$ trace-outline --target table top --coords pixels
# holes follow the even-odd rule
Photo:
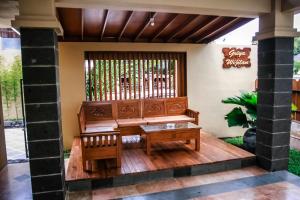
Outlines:
[[[168,123],[162,124],[144,125],[140,125],[140,126],[144,132],[151,132],[164,131],[177,130],[194,129],[201,129],[201,127],[190,122],[187,122],[183,123]]]

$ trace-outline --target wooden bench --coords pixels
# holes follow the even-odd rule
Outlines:
[[[117,167],[120,167],[121,163],[121,136],[130,135],[139,135],[143,132],[140,125],[145,125],[182,122],[191,122],[198,125],[198,120],[199,113],[188,108],[188,101],[186,97],[178,97],[176,98],[163,98],[155,99],[133,100],[120,100],[104,102],[83,102],[78,113],[78,121],[81,138],[83,165],[83,169],[87,170],[91,167],[86,165],[92,160],[113,158],[117,158]]]
[[[80,131],[81,134],[92,133],[96,132],[104,127],[112,127],[120,130],[121,136],[128,135],[137,135],[142,133],[140,125],[183,122],[191,122],[198,125],[199,113],[188,108],[188,101],[187,97],[177,97],[175,98],[158,98],[138,100],[116,100],[104,102],[93,101],[91,102],[83,102],[78,115],[78,119]]]

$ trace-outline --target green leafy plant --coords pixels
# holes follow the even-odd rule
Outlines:
[[[20,80],[22,77],[22,69],[21,60],[20,56],[16,56],[14,59],[13,64],[12,62],[9,66],[5,66],[3,57],[0,57],[0,85],[1,85],[3,100],[3,102],[6,106],[6,110],[10,110],[11,105],[14,105],[15,112],[16,118],[18,121],[20,115],[19,114],[20,109],[19,108],[21,107],[20,102],[21,93],[20,92]]]
[[[293,51],[294,55],[300,54],[300,37],[298,37],[294,39],[294,53]]]
[[[226,99],[222,100],[222,103],[227,104],[232,104],[240,106],[232,109],[229,113],[225,115],[225,121],[226,119],[229,127],[237,126],[241,126],[244,128],[254,127],[256,126],[257,114],[257,93],[255,92],[242,92],[240,96],[231,97]],[[293,104],[292,105],[292,111],[296,111],[297,107]]]
[[[225,115],[225,120],[226,118],[229,127],[236,126],[242,126],[243,128],[254,127],[256,123],[256,118],[257,118],[256,114],[257,100],[257,96],[256,92],[242,92],[240,96],[231,97],[226,99],[222,100],[222,103],[238,105],[240,107],[236,107],[232,109],[229,113]]]
[[[300,62],[298,61],[294,61],[294,67],[293,68],[294,74],[298,74],[300,70]]]

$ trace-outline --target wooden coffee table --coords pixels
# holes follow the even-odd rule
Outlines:
[[[146,151],[147,155],[151,155],[151,144],[158,142],[182,141],[187,141],[188,144],[191,139],[195,139],[195,150],[198,151],[200,150],[200,131],[201,127],[189,122],[185,122],[187,123],[170,123],[164,124],[144,125],[140,125],[144,135],[146,136]]]

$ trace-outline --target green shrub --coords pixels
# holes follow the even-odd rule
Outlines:
[[[294,55],[300,54],[300,37],[298,37],[294,39]]]
[[[289,153],[289,162],[288,171],[296,175],[300,176],[300,151],[293,149],[291,149]]]
[[[300,62],[296,61],[294,61],[294,67],[293,68],[294,74],[298,74],[298,73],[300,70]]]
[[[290,149],[289,154],[289,160],[288,171],[296,175],[300,176],[300,151],[294,149]],[[240,137],[236,137],[228,138],[224,139],[224,141],[230,144],[240,147],[243,145],[243,137],[239,136]]]
[[[223,140],[230,144],[237,146],[239,146],[239,147],[243,145],[243,137],[241,136],[237,137],[227,138]]]
[[[257,93],[255,92],[242,92],[241,95],[227,98],[221,101],[225,104],[231,104],[239,106],[234,108],[231,111],[225,115],[225,119],[228,123],[228,127],[239,126],[244,127],[242,128],[256,127],[257,111]],[[292,111],[296,111],[297,109],[296,105],[292,104],[291,109]]]

